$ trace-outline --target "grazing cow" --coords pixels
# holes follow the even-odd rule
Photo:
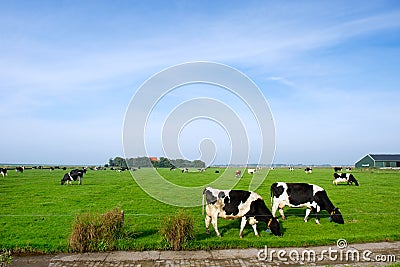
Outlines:
[[[24,166],[18,166],[20,167],[16,167],[16,172],[21,172],[21,174],[24,170],[25,169]]]
[[[205,219],[206,233],[209,234],[209,226],[211,222],[218,237],[222,235],[218,232],[217,221],[218,217],[226,219],[234,219],[241,218],[241,223],[239,237],[242,238],[243,231],[248,219],[250,225],[252,225],[255,235],[258,236],[256,225],[259,221],[264,221],[273,234],[277,236],[281,236],[280,226],[278,221],[270,212],[261,196],[253,192],[240,190],[220,190],[207,187],[203,192],[203,209],[204,207],[204,196],[206,199],[206,217]]]
[[[172,171],[173,171],[177,168],[175,166],[171,166],[169,170]]]
[[[353,183],[357,186],[359,186],[359,182],[358,181],[353,175],[354,174],[346,173],[334,173],[334,178],[333,183],[334,185],[338,185],[338,183],[343,182],[348,184],[349,185],[353,185]]]
[[[342,167],[334,167],[334,172],[336,173],[337,172],[341,172],[342,171]]]
[[[307,167],[306,169],[305,167],[305,173],[307,173],[311,174],[312,172],[312,168],[311,167]]]
[[[84,173],[86,173],[86,170],[81,170],[75,169],[73,170],[72,170],[68,173],[65,174],[61,181],[61,185],[65,184],[63,183],[71,184],[72,186],[72,181],[77,181],[78,179],[78,184],[81,185],[82,183],[82,178]]]
[[[7,168],[0,168],[0,173],[3,177],[3,179],[6,175],[7,177]]]
[[[289,167],[289,171],[294,171],[294,167]]]
[[[256,169],[248,169],[248,174],[254,174],[256,171]]]
[[[220,171],[219,170],[215,170],[215,173],[220,173]]]
[[[347,167],[346,170],[346,172],[349,172],[353,169],[351,167]]]
[[[322,188],[316,185],[304,183],[290,183],[278,182],[271,185],[272,215],[275,215],[276,211],[278,208],[281,215],[284,220],[286,219],[283,210],[284,206],[295,207],[307,207],[306,214],[303,221],[307,222],[310,212],[313,211],[316,219],[316,223],[319,224],[319,220],[317,214],[320,210],[327,210],[329,213],[332,221],[340,224],[344,223],[340,210],[334,206],[328,197],[326,191]]]
[[[188,173],[189,171],[189,169],[187,168],[183,168],[182,171],[182,173]]]
[[[236,170],[235,172],[235,176],[236,178],[240,178],[241,176],[241,170]]]

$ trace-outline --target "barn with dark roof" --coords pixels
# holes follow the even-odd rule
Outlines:
[[[355,163],[355,167],[358,168],[366,168],[370,167],[381,168],[400,168],[400,154],[368,154],[361,159]]]

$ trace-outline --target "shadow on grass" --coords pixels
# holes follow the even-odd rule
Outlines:
[[[222,237],[224,237],[228,231],[230,236],[233,232],[233,237],[239,237],[240,227],[241,222],[240,218],[235,220],[229,220],[228,223],[223,224],[225,225],[218,226],[218,229]],[[201,233],[196,235],[196,239],[201,240],[207,239],[211,237],[216,237],[216,234],[214,229],[212,225],[210,223],[210,229],[209,227],[210,234],[206,234],[205,229],[204,227],[204,232]],[[243,238],[253,236],[255,236],[254,231],[252,227],[249,223],[247,223],[242,234]],[[261,221],[257,223],[257,230],[260,234],[261,232],[265,232],[268,228],[266,223],[262,221]],[[283,222],[282,224],[282,220],[279,220],[281,232],[283,236],[286,231],[286,227],[285,229]],[[268,232],[272,235],[270,231]],[[224,219],[220,219],[218,220],[222,220]]]
[[[156,229],[149,229],[147,230],[135,232],[133,231],[126,231],[124,234],[124,238],[127,239],[136,239],[143,238],[155,235],[158,235],[158,230]]]
[[[285,214],[287,220],[290,220],[290,217],[298,217],[304,219],[306,210],[304,209],[289,208],[284,211],[284,215]],[[329,218],[330,216],[330,214],[325,210],[321,210],[321,211],[317,213],[318,218],[320,219]],[[311,212],[308,218],[308,221],[313,220],[315,220],[315,215]],[[278,219],[281,221],[285,221],[279,216]]]

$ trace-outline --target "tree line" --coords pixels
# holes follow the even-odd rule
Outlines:
[[[109,158],[109,167],[134,168],[150,167],[161,168],[205,168],[205,162],[199,160],[195,160],[191,161],[184,159],[169,159],[161,156],[158,160],[152,160],[147,157],[143,157],[129,158],[125,159],[121,157]]]

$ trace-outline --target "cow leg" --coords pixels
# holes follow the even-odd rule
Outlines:
[[[259,236],[257,229],[257,224],[253,224],[252,226],[255,234],[255,236]]]
[[[251,219],[250,217],[249,223],[252,227],[256,236],[259,236],[258,232],[256,227],[258,222],[253,216]]]
[[[307,208],[306,210],[306,214],[304,218],[304,221],[307,222],[308,222],[308,218],[311,211],[312,210]]]
[[[280,203],[278,202],[280,201],[274,200],[273,203],[272,209],[271,211],[273,216],[275,217],[276,212],[279,208],[279,212],[283,220],[286,220],[286,218],[284,214],[283,209],[285,205],[286,204]]]
[[[275,217],[275,215],[279,205],[278,201],[275,201],[274,199],[271,211],[273,216]]]
[[[317,215],[318,211],[316,208],[312,208],[312,210],[315,216],[316,224],[320,224],[318,217],[318,213]]]
[[[211,217],[207,215],[206,215],[205,219],[206,233],[206,234],[210,234],[209,230],[209,226],[211,221]]]
[[[239,237],[242,238],[242,234],[244,229],[247,222],[247,218],[244,216],[243,218],[242,216],[241,223]]]
[[[214,212],[216,213],[213,213],[211,220],[211,222],[217,235],[217,236],[221,237],[221,235],[218,230],[217,221],[218,217],[218,213]]]
[[[286,220],[286,218],[283,211],[283,208],[279,208],[279,212],[283,220]]]
[[[81,185],[81,176],[78,176],[78,184]]]

